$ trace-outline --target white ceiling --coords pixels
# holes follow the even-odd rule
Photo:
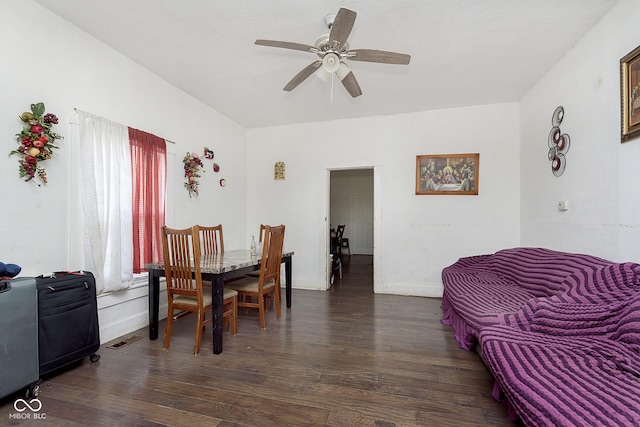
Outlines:
[[[619,0],[326,0],[320,1],[268,0],[34,0],[40,4],[246,128],[413,112],[461,106],[518,101]],[[257,38],[311,44],[328,31],[324,21],[325,15],[336,12],[343,6],[358,13],[349,41],[352,49],[379,49],[411,54],[411,63],[406,66],[347,61],[363,90],[363,96],[352,99],[339,82],[324,82],[313,75],[291,92],[281,90],[291,78],[318,57],[312,53],[254,45]]]

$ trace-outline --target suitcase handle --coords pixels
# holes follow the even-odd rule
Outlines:
[[[10,281],[1,281],[0,284],[0,293],[9,292],[7,291],[11,290],[11,285]]]
[[[52,286],[47,286],[47,289],[53,292],[57,291],[58,290],[63,290],[67,288],[68,287],[56,288]],[[83,284],[85,288],[85,289],[89,289],[89,284],[85,281],[84,280]]]
[[[78,271],[62,271],[50,272],[36,277],[39,278],[53,278],[65,276],[70,275],[86,275],[85,271],[84,270],[80,270]]]

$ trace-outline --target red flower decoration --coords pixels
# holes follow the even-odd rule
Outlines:
[[[195,179],[200,177],[200,170],[203,166],[203,164],[199,157],[196,153],[191,153],[187,152],[185,157],[183,158],[184,170],[184,175],[187,180],[184,184],[185,188],[189,191],[190,198],[194,192],[198,196],[198,188],[199,182]]]
[[[19,171],[20,177],[27,181],[33,181],[37,174],[41,182],[47,184],[47,177],[45,169],[41,166],[40,162],[50,159],[53,154],[53,149],[59,148],[53,144],[56,139],[62,139],[62,136],[52,131],[52,126],[58,123],[58,119],[56,115],[49,113],[44,115],[45,107],[43,103],[36,104],[31,104],[31,112],[25,112],[21,114],[20,118],[25,124],[21,132],[17,135],[17,140],[20,145],[17,149],[11,151],[10,155],[17,155],[21,156],[19,163]]]

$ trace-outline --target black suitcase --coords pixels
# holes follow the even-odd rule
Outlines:
[[[0,399],[22,390],[26,390],[25,397],[30,398],[38,395],[39,389],[38,338],[37,313],[36,282],[35,278],[18,278],[0,282]]]
[[[100,358],[96,353],[100,345],[95,279],[91,272],[57,272],[36,277],[38,298],[38,315],[39,371],[41,376],[76,361],[88,356],[93,363]]]

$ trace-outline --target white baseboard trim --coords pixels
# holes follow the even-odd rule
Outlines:
[[[99,323],[101,343],[105,343],[132,333],[149,325],[148,294],[148,284],[140,282],[128,289],[120,291],[101,294],[97,297]],[[161,280],[161,285],[159,314],[161,319],[166,318],[167,308],[166,291],[163,285],[165,280]]]
[[[138,330],[148,327],[149,323],[148,296],[148,281],[144,280],[137,280],[131,288],[125,290],[100,294],[97,298],[101,344],[129,335]],[[317,290],[326,291],[326,285],[316,280],[296,280],[296,289]],[[167,314],[167,303],[166,290],[164,284],[164,278],[161,278],[160,293],[159,318],[164,319]],[[158,338],[163,336],[162,330]],[[145,337],[149,336],[146,329]]]

